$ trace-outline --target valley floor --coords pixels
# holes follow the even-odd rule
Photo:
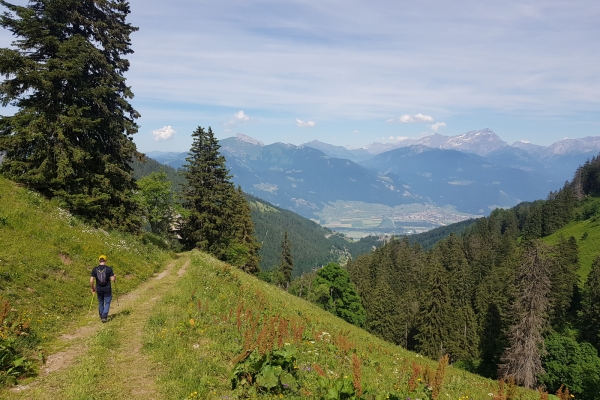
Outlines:
[[[71,399],[156,399],[163,398],[155,386],[156,377],[160,374],[160,367],[150,361],[143,353],[143,330],[153,308],[178,278],[182,276],[189,264],[189,256],[183,253],[180,258],[169,263],[164,270],[147,281],[131,292],[119,298],[113,298],[108,323],[103,324],[98,320],[96,302],[79,327],[73,327],[58,338],[51,347],[46,363],[35,380],[8,390],[0,391],[0,397],[8,399],[46,399],[50,398]]]

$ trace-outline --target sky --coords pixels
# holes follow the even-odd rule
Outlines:
[[[562,139],[600,135],[600,1],[445,1],[267,0],[223,0],[219,1],[185,0],[132,0],[129,21],[140,29],[132,35],[131,69],[125,76],[135,95],[132,104],[141,113],[140,128],[134,139],[140,151],[187,151],[191,144],[191,134],[197,126],[211,126],[219,140],[241,132],[265,143],[282,142],[297,144],[318,140],[332,144],[359,147],[375,142],[390,142],[402,137],[420,137],[436,133],[451,136],[489,127],[509,144],[520,139],[545,146]],[[7,46],[11,40],[9,32],[0,32],[0,45]]]

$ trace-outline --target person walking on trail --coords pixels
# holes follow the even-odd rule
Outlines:
[[[111,267],[106,265],[107,258],[103,254],[99,258],[99,265],[92,270],[90,280],[91,292],[97,294],[99,306],[99,314],[100,318],[103,323],[107,322],[107,319],[112,298],[111,282],[115,282],[116,277]],[[94,278],[96,282],[94,286]]]

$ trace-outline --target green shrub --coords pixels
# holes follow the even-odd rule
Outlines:
[[[573,338],[554,333],[546,339],[545,346],[548,353],[543,358],[543,367],[546,372],[541,376],[539,381],[547,387],[550,392],[556,392],[562,384],[569,388],[570,392],[580,399],[597,399],[597,395],[600,391],[600,359],[595,348],[588,343],[579,343]]]
[[[27,347],[35,344],[35,338],[29,326],[28,321],[14,311],[7,301],[0,301],[0,386],[12,385],[16,384],[18,378],[31,374],[33,371],[33,362],[27,359],[24,355]]]
[[[232,389],[241,397],[253,397],[259,394],[271,393],[272,394],[292,394],[298,391],[299,388],[296,363],[297,350],[293,345],[289,345],[262,355],[256,349],[244,359],[238,362],[234,368],[232,374]]]

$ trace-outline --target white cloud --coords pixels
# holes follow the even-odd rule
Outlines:
[[[423,113],[419,113],[413,116],[409,115],[403,115],[396,119],[390,119],[386,120],[387,123],[391,123],[396,122],[407,124],[426,122],[433,122],[434,119],[431,116],[422,114]]]
[[[415,122],[433,122],[433,118],[431,116],[418,113],[413,117]]]
[[[359,130],[353,130],[352,133],[357,134],[359,133]]]
[[[243,110],[240,110],[233,115],[233,118],[224,124],[227,127],[234,127],[241,123],[243,123],[248,122],[252,120],[249,116],[245,114]]]
[[[447,126],[445,122],[439,122],[431,125],[430,124],[430,128],[434,131],[437,132],[439,128]]]
[[[165,126],[161,128],[156,130],[151,131],[153,132],[155,142],[156,141],[162,141],[170,139],[176,132],[171,126]]]
[[[310,120],[308,121],[303,121],[299,119],[296,119],[296,125],[301,128],[313,128],[317,125],[316,124],[315,122]]]
[[[415,124],[419,122],[433,122],[433,118],[429,115],[426,115],[419,113],[416,115],[411,117],[410,115],[404,115],[400,117],[400,121],[404,124]]]
[[[250,118],[245,114],[243,110],[241,110],[234,114],[234,119],[237,121],[241,122],[245,122],[250,121]]]

